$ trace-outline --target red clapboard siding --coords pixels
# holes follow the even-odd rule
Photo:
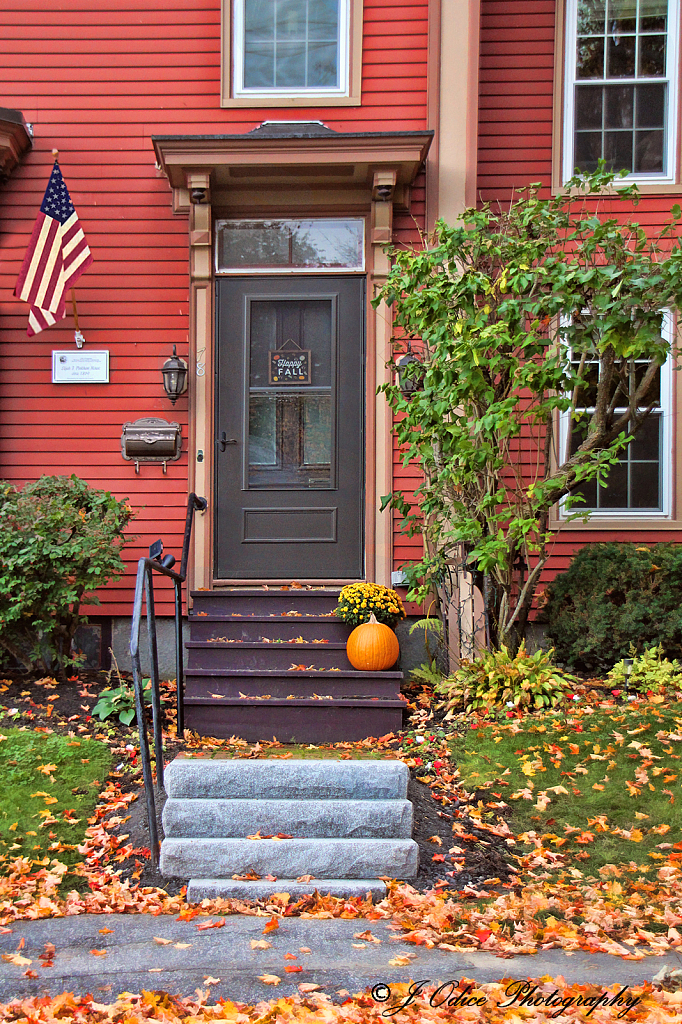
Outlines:
[[[536,180],[550,186],[552,157],[555,0],[482,0],[479,93],[478,190],[482,200],[506,202],[515,188]],[[617,539],[648,543],[680,539],[679,531],[651,531],[634,525],[628,530],[578,530],[567,525],[558,531],[553,541],[551,557],[542,575],[540,589],[559,572],[566,569],[574,552],[586,544]],[[678,195],[643,196],[636,209],[618,202],[601,204],[604,215],[635,219],[652,235],[659,231]],[[530,475],[535,462],[533,442],[526,435],[519,440],[516,458],[520,471]]]
[[[220,0],[74,0],[56,5],[48,0],[5,0],[0,10],[3,57],[0,78],[2,105],[21,109],[36,131],[34,149],[3,188],[0,276],[0,476],[19,484],[45,473],[78,473],[94,485],[128,498],[138,514],[129,531],[137,539],[125,549],[127,574],[103,590],[94,614],[130,614],[136,561],[157,537],[163,537],[166,549],[179,555],[184,523],[187,488],[186,453],[163,474],[160,466],[141,466],[139,476],[120,456],[121,424],[148,414],[181,421],[187,450],[187,398],[172,407],[162,394],[160,368],[176,343],[180,355],[187,356],[188,314],[187,218],[172,216],[168,183],[156,173],[150,137],[155,134],[246,133],[264,120],[292,117],[286,109],[221,109],[219,103],[220,55]],[[51,349],[74,347],[72,318],[32,339],[25,337],[27,308],[11,295],[51,167],[51,148],[58,147],[62,170],[96,260],[77,285],[80,319],[89,347],[110,349],[111,384],[59,387],[51,384]],[[294,118],[320,120],[338,131],[426,129],[427,0],[398,0],[389,5],[367,0],[364,9],[363,96],[360,108],[296,108]],[[399,242],[417,241],[417,230],[410,216],[396,220],[396,237]],[[172,590],[160,581],[157,612],[172,614]],[[424,181],[414,191],[413,215],[423,227]]]

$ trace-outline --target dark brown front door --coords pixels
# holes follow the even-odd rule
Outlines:
[[[363,576],[364,378],[364,277],[281,277],[222,278],[217,281],[217,345],[215,577],[219,579],[343,579]]]

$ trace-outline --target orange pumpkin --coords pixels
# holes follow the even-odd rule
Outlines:
[[[364,671],[382,671],[392,668],[399,656],[399,644],[396,636],[392,629],[386,625],[377,621],[373,612],[368,622],[358,626],[351,632],[346,645],[348,659],[354,668]]]

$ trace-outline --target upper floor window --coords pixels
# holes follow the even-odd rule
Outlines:
[[[296,94],[302,92],[345,91],[347,76],[346,62],[348,17],[346,0],[238,0],[235,10],[235,96],[271,90]]]
[[[596,170],[599,160],[604,159],[607,167],[616,171],[627,170],[632,179],[665,182],[675,181],[679,0],[567,0],[564,163],[563,176],[567,181],[577,169],[586,172]]]
[[[308,106],[359,105],[361,96],[362,46],[362,0],[222,0],[222,101],[223,106],[284,107]]]

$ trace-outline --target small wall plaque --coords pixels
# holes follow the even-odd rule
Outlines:
[[[109,383],[109,350],[52,350],[52,383]]]

